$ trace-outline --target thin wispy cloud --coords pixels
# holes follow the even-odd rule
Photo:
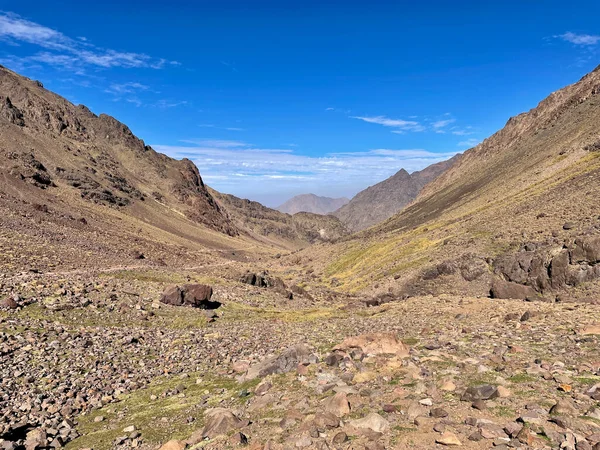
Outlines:
[[[559,35],[552,36],[554,37],[573,44],[580,46],[592,46],[597,45],[600,41],[600,35],[578,34],[571,32],[567,32]]]
[[[473,147],[477,145],[481,142],[479,139],[471,138],[466,140],[465,140],[458,143],[458,146],[461,147],[465,147],[469,148]]]
[[[128,82],[126,83],[116,84],[111,84],[105,91],[105,92],[119,95],[128,94],[141,91],[145,91],[149,89],[149,87],[143,84],[136,82]]]
[[[417,121],[410,120],[396,119],[389,118],[385,116],[351,116],[352,119],[356,119],[361,120],[368,123],[377,124],[387,127],[394,128],[392,132],[397,133],[402,133],[406,131],[412,131],[417,132],[424,131],[425,127]]]
[[[236,127],[226,127],[218,126],[214,124],[201,124],[198,126],[202,128],[206,128],[219,129],[229,131],[245,131],[245,129],[244,128]]]
[[[451,130],[451,132],[453,135],[460,136],[466,136],[475,134],[475,132],[470,130],[467,126],[467,129],[455,129]]]
[[[173,108],[186,105],[189,103],[186,101],[172,101],[164,99],[161,99],[152,105],[154,106],[163,109]]]
[[[436,130],[440,131],[442,129],[448,126],[456,121],[456,119],[452,118],[448,118],[450,119],[439,120],[432,123],[432,127]]]
[[[195,162],[206,182],[219,190],[246,198],[250,197],[275,206],[293,195],[309,192],[325,195],[344,196],[352,196],[357,192],[390,176],[402,168],[410,172],[421,169],[429,165],[452,157],[456,152],[435,153],[422,149],[390,149],[380,148],[357,152],[340,152],[317,156],[299,154],[292,149],[260,148],[244,141],[209,139],[190,139],[183,142],[191,145],[181,146],[153,145],[155,149],[176,158],[188,158]],[[285,184],[281,185],[281,180],[286,180]]]
[[[156,58],[143,53],[129,52],[102,48],[90,43],[84,38],[80,37],[76,39],[71,38],[59,31],[28,20],[16,14],[8,12],[0,12],[0,41],[13,46],[29,45],[38,47],[38,51],[28,56],[17,57],[9,54],[4,60],[11,59],[15,62],[13,66],[21,67],[30,64],[43,64],[71,71],[77,74],[83,74],[86,68],[149,68],[158,69],[171,65],[180,65],[175,61],[171,61],[164,58]]]

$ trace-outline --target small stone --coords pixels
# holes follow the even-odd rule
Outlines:
[[[433,429],[437,432],[442,433],[446,431],[446,425],[440,422],[434,424]]]
[[[468,439],[472,441],[476,442],[480,441],[484,439],[480,432],[476,431],[474,432],[468,436]]]
[[[129,425],[131,426],[125,427],[122,431],[125,433],[130,433],[136,430],[135,426],[133,425]]]
[[[433,402],[431,398],[427,398],[419,401],[420,404],[426,406],[432,406],[433,404]]]
[[[511,396],[511,394],[510,390],[503,386],[498,386],[497,389],[498,396],[501,398],[507,398]]]
[[[445,381],[440,388],[440,390],[448,392],[452,392],[456,390],[456,385],[451,381]]]
[[[171,440],[162,445],[159,450],[184,450],[186,446],[184,442],[183,441],[175,440]]]
[[[449,431],[445,431],[437,440],[436,438],[436,443],[437,443],[448,446],[461,446],[462,444],[461,442],[455,434]]]
[[[344,392],[337,392],[334,396],[329,398],[325,400],[323,404],[326,411],[332,413],[338,417],[342,417],[350,413],[350,405],[347,398],[347,394]]]
[[[433,408],[430,413],[431,417],[438,418],[444,418],[448,416],[448,412],[445,409],[441,408]]]
[[[104,417],[102,416],[97,416],[94,418],[94,422],[96,422],[96,423],[104,421]]]
[[[300,448],[305,448],[311,446],[313,441],[312,441],[311,437],[307,435],[303,435],[295,441],[295,447]]]
[[[333,436],[332,440],[332,444],[337,446],[343,444],[347,439],[348,438],[346,433],[342,431],[340,431]]]
[[[389,429],[389,422],[383,417],[376,413],[369,413],[366,417],[350,421],[349,424],[355,428],[365,428],[370,429],[373,431],[383,433]]]
[[[465,391],[461,397],[461,401],[465,401],[486,400],[496,398],[499,396],[498,391],[496,387],[492,385],[479,385],[470,387]]]
[[[486,409],[487,409],[487,407],[484,401],[479,399],[474,401],[473,400],[472,407],[475,409],[482,411]]]

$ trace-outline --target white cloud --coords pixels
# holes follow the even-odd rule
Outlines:
[[[432,128],[433,126],[434,130],[439,130],[446,127],[451,124],[455,122],[455,118],[448,118],[450,119],[445,119],[436,121],[432,123]]]
[[[186,101],[171,101],[164,99],[162,99],[157,101],[154,105],[155,106],[162,109],[173,108],[175,107],[187,105],[189,103]]]
[[[189,146],[176,146],[154,145],[155,149],[177,158],[189,158],[195,162],[206,182],[220,191],[227,192],[245,198],[251,198],[275,206],[294,195],[311,192],[322,195],[335,196],[352,196],[357,192],[390,176],[402,168],[410,172],[421,169],[429,165],[452,157],[457,152],[436,153],[421,149],[375,149],[359,152],[341,152],[318,156],[300,155],[289,149],[259,148],[242,141],[203,139],[192,139],[184,142],[194,144]]]
[[[577,34],[572,32],[567,32],[560,35],[556,35],[553,37],[558,38],[576,45],[585,46],[592,46],[598,44],[600,41],[600,35]]]
[[[481,142],[479,139],[472,138],[464,141],[459,142],[458,145],[458,146],[463,147],[469,147],[469,148],[473,147],[477,145]]]
[[[223,127],[212,124],[200,124],[199,127],[204,128],[208,128],[219,129],[229,131],[245,131],[245,129],[244,128],[236,127]]]
[[[451,131],[452,134],[458,136],[466,136],[474,134],[474,132],[469,130],[468,128],[466,129],[455,129]]]
[[[393,132],[416,131],[414,132],[424,131],[425,127],[416,121],[410,121],[399,119],[392,119],[385,116],[351,116],[351,118],[361,120],[368,123],[372,123],[382,125],[387,127],[396,128]]]
[[[128,94],[133,93],[139,91],[144,91],[149,89],[149,87],[140,83],[136,82],[126,82],[128,83],[116,84],[111,84],[105,92],[110,93],[122,95],[123,94]]]
[[[25,19],[18,15],[13,13],[0,12],[0,41],[16,46],[27,44],[39,47],[44,50],[28,56],[12,57],[14,63],[11,67],[19,67],[26,64],[39,63],[50,65],[81,74],[85,67],[108,68],[114,67],[131,68],[161,68],[167,65],[178,65],[177,61],[169,61],[163,58],[154,58],[143,53],[125,52],[109,49],[104,49],[89,43],[86,38],[80,37],[73,39],[58,31]]]

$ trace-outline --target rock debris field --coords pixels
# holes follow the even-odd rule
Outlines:
[[[370,308],[354,297],[318,292],[290,297],[282,290],[242,283],[239,277],[217,278],[213,272],[177,274],[164,270],[82,274],[65,280],[56,275],[30,274],[3,279],[4,298],[0,321],[0,448],[146,449],[223,448],[282,449],[426,449],[451,446],[477,449],[531,448],[600,449],[600,312],[591,304],[565,304],[448,296],[409,298]],[[194,291],[215,308],[192,308]],[[166,304],[162,292],[176,292],[181,305]],[[185,291],[199,281],[212,286],[212,299],[207,288]]]

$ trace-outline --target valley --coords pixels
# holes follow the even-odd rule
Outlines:
[[[505,128],[446,164],[415,174],[399,173],[410,194],[391,206],[399,211],[368,224],[359,218],[353,226],[338,216],[301,212],[291,215],[206,187],[199,169],[189,160],[175,160],[153,150],[116,119],[70,103],[37,83],[5,68],[0,69],[0,303],[0,445],[5,449],[229,449],[425,449],[458,446],[469,449],[552,448],[583,450],[600,448],[600,210],[600,135],[598,131],[600,74],[598,70],[547,98],[534,109],[509,120]],[[380,217],[368,209],[372,194],[387,195],[381,182],[358,208],[362,218]]]

